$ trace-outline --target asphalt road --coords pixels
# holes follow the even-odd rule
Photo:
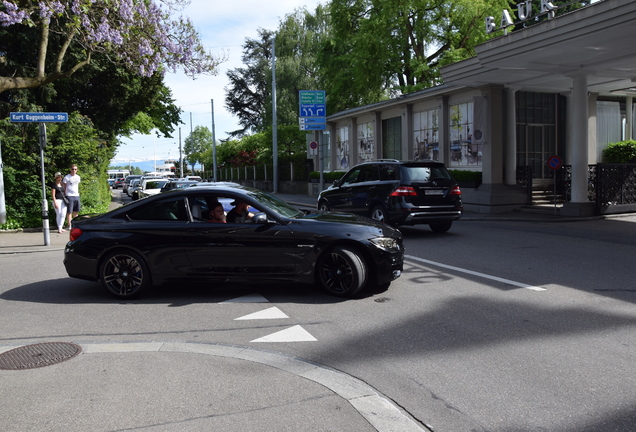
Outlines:
[[[62,340],[87,341],[165,341],[219,343],[267,349],[340,370],[376,388],[429,430],[449,432],[476,431],[558,431],[563,432],[634,431],[636,423],[636,379],[633,374],[636,355],[636,289],[632,274],[636,243],[636,217],[566,223],[459,221],[447,234],[435,234],[426,227],[403,228],[408,257],[404,274],[385,291],[371,292],[353,301],[330,297],[309,286],[163,286],[134,302],[121,302],[108,296],[94,283],[66,278],[59,252],[2,256],[0,263],[0,344]]]

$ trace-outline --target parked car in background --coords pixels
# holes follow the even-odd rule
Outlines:
[[[432,161],[414,161],[378,160],[363,163],[353,167],[330,187],[319,194],[318,201],[318,208],[323,211],[338,211],[356,213],[395,226],[403,225],[426,224],[435,232],[447,232],[451,227],[453,221],[461,217],[463,210],[461,190],[443,163]]]
[[[113,184],[113,189],[117,189],[123,187],[124,181],[125,183],[125,178],[123,177],[118,177],[120,178],[116,178]]]
[[[141,181],[140,187],[138,191],[139,198],[144,198],[150,196],[155,195],[160,193],[162,188],[165,184],[169,182],[169,180],[164,178],[159,179],[145,179]]]
[[[200,176],[196,176],[192,175],[193,176],[187,176],[182,179],[183,180],[201,181],[202,181],[202,178]]]
[[[116,179],[112,178],[109,178],[108,181],[109,186],[112,187],[113,187],[114,183]]]
[[[140,185],[141,179],[133,179],[130,184],[127,188],[126,192],[128,196],[135,200],[139,199],[139,195],[138,192]]]
[[[125,179],[125,181],[123,185],[123,192],[126,193],[127,193],[128,188],[133,180],[135,179],[139,179],[143,176],[141,175],[128,175]]]
[[[161,188],[161,192],[166,192],[171,190],[180,189],[186,188],[198,183],[197,181],[191,180],[174,180],[174,179],[169,181]]]
[[[97,216],[86,216],[75,220],[65,249],[64,264],[69,277],[98,281],[112,295],[124,299],[137,297],[150,287],[168,281],[179,288],[178,281],[190,281],[193,287],[200,283],[229,287],[250,283],[280,282],[315,283],[331,294],[344,297],[354,296],[367,286],[385,285],[400,276],[403,266],[404,247],[401,233],[385,224],[350,214],[306,213],[262,191],[245,187],[191,187],[149,197]],[[217,202],[233,202],[238,199],[258,210],[251,220],[240,223],[210,223],[209,214]]]

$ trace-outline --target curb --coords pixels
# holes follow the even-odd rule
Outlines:
[[[171,352],[208,355],[217,357],[237,359],[275,368],[321,385],[343,398],[379,432],[427,432],[391,401],[368,384],[346,373],[296,357],[284,354],[247,347],[212,343],[174,342],[155,342],[73,342],[82,348],[81,354],[148,352],[162,353]],[[5,352],[24,345],[12,345],[10,346],[0,346],[0,353]]]

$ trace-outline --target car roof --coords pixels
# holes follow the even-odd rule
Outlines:
[[[358,164],[353,167],[354,168],[358,166],[373,164],[379,164],[377,163],[409,166],[446,166],[443,162],[427,159],[414,161],[412,160],[381,159],[380,159],[370,160]]]
[[[237,186],[241,186],[240,184],[232,182],[192,182],[194,183],[193,187],[199,188],[204,187],[214,187],[216,188],[226,186],[234,187]]]

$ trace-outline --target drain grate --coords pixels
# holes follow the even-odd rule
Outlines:
[[[16,348],[0,354],[0,369],[7,370],[22,370],[43,367],[63,362],[78,355],[81,351],[81,346],[72,343],[58,342],[49,342],[45,343],[40,343]]]

